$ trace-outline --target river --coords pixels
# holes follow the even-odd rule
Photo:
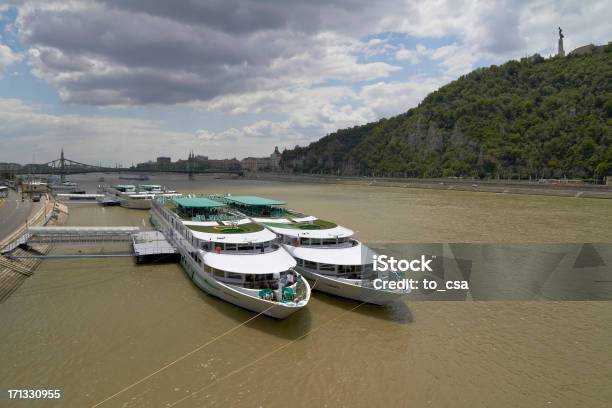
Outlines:
[[[410,301],[388,308],[365,305],[315,292],[307,308],[281,322],[261,316],[239,326],[255,315],[210,296],[197,289],[176,264],[136,266],[131,258],[46,260],[0,308],[0,388],[62,388],[64,398],[55,404],[32,404],[36,406],[91,407],[118,393],[99,407],[209,406],[337,406],[570,407],[578,406],[605,407],[612,405],[612,301]],[[360,240],[370,244],[440,242],[523,243],[612,242],[612,205],[606,200],[362,186],[304,184],[220,179],[201,176],[189,181],[185,175],[155,176],[149,183],[163,184],[184,192],[254,194],[287,201],[292,208],[352,227]],[[70,206],[69,225],[148,225],[148,212],[84,204]],[[95,191],[99,174],[71,177],[90,192]],[[105,175],[107,184],[119,181],[112,176]],[[58,247],[54,252],[78,250]],[[195,349],[187,358],[173,362]]]

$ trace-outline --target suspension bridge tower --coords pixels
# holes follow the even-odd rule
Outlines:
[[[188,158],[187,165],[188,177],[190,180],[194,179],[194,178],[195,157],[193,151],[190,151]]]
[[[65,172],[66,174],[65,158],[63,150],[63,148],[61,149],[60,162],[60,179],[62,183],[65,181]]]

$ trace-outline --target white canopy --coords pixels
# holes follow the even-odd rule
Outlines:
[[[218,222],[214,221],[182,221],[183,224],[187,226],[217,226],[219,225]]]
[[[299,218],[294,218],[292,219],[296,222],[304,222],[313,221],[317,220],[317,218],[313,216],[305,216],[307,217]]]
[[[278,225],[274,225],[274,226],[267,224],[266,227],[279,234],[298,238],[298,237],[322,239],[329,238],[343,238],[352,236],[354,232],[346,227],[338,226],[329,229],[313,230],[307,230],[292,228],[288,226]]]
[[[285,224],[289,224],[292,222],[291,221],[285,218],[266,218],[252,217],[253,222],[264,223],[274,223]]]
[[[204,262],[211,267],[225,271],[246,274],[261,274],[278,273],[289,269],[296,266],[296,261],[284,249],[280,248],[278,250],[261,254],[229,254],[200,251],[202,255]]]
[[[223,221],[221,222],[225,225],[238,225],[250,223],[252,222],[251,220],[247,218],[243,218],[243,219],[227,221]]]
[[[283,245],[286,250],[293,256],[305,260],[315,262],[339,265],[361,265],[373,263],[373,257],[376,253],[363,244],[359,244],[348,248],[342,248],[304,247],[300,246],[296,247],[288,245]]]
[[[264,228],[260,231],[247,233],[210,233],[191,230],[191,233],[198,239],[206,241],[220,242],[241,244],[244,243],[255,243],[268,242],[273,240],[277,237],[273,232]]]

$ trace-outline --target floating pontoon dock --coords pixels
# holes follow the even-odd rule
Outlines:
[[[178,260],[178,251],[171,243],[167,241],[165,236],[160,231],[144,231],[131,235],[134,252],[137,263],[162,262],[168,262]]]

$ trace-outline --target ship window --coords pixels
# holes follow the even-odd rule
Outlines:
[[[304,266],[304,260],[299,258],[296,258],[297,265],[300,266]]]
[[[212,270],[215,272],[213,272],[215,276],[223,278],[225,277],[225,272],[221,270],[215,269]]]
[[[363,268],[363,272],[362,276],[365,278],[369,278],[372,279],[376,277],[376,274],[374,270],[373,269],[373,264],[367,264],[362,267]]]
[[[334,239],[326,239],[324,240],[323,241],[323,245],[334,245],[336,244],[336,240]]]
[[[242,280],[242,276],[241,274],[228,272],[227,274],[227,278],[231,279]]]
[[[236,250],[237,245],[235,244],[225,244],[225,250]]]
[[[316,270],[317,268],[317,264],[316,262],[308,261],[307,260],[304,262],[304,266],[307,268]]]
[[[319,269],[322,271],[335,271],[336,267],[336,265],[323,263],[320,263],[319,265]]]
[[[352,273],[356,272],[356,266],[354,265],[339,265],[338,268],[338,272],[341,273]]]
[[[300,238],[300,245],[308,245],[310,240],[309,238]]]

